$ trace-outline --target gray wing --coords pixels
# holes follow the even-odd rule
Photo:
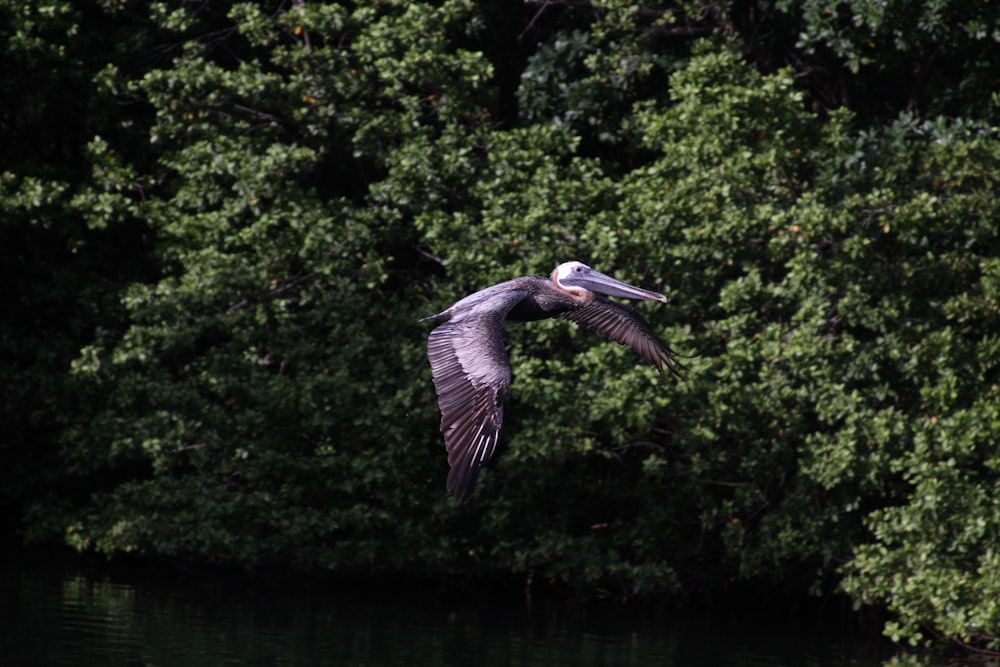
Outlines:
[[[510,310],[524,295],[510,294],[498,299],[494,309],[480,309],[459,319],[444,323],[431,332],[428,342],[428,354],[441,413],[441,430],[444,436],[450,467],[447,488],[459,504],[471,496],[481,467],[490,461],[497,449],[503,420],[504,403],[511,381],[511,367],[503,342],[503,325]]]
[[[627,305],[612,301],[600,295],[596,295],[590,304],[561,313],[557,316],[584,325],[614,341],[630,348],[639,354],[646,361],[656,367],[662,377],[666,378],[664,366],[673,374],[678,375],[681,367],[676,353],[656,335],[649,324],[639,314],[635,309]]]

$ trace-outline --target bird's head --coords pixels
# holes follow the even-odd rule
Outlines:
[[[561,290],[579,297],[584,297],[590,292],[619,297],[646,300],[668,301],[664,295],[624,283],[600,272],[578,261],[571,261],[560,264],[551,275],[551,281]]]

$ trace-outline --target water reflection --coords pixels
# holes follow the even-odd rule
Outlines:
[[[597,612],[582,605],[541,605],[446,603],[415,595],[366,596],[327,587],[317,590],[282,590],[239,582],[123,583],[86,575],[19,572],[2,581],[1,654],[14,665],[341,665],[459,665],[466,667],[569,665],[588,667],[725,665],[772,666],[880,665],[878,652],[870,645],[824,635],[820,629],[789,630],[787,626],[747,630],[729,623],[625,612]]]

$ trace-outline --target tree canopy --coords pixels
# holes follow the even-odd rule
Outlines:
[[[997,181],[1000,162],[1000,8],[990,4],[829,1],[500,3],[447,0],[428,2],[1,2],[0,253],[8,294],[0,327],[2,496],[7,530],[26,543],[66,543],[80,550],[158,556],[239,567],[474,577],[528,576],[586,594],[667,595],[757,580],[821,594],[836,590],[889,611],[887,635],[914,646],[950,639],[977,649],[1000,651],[1000,200]],[[665,382],[630,351],[559,320],[507,327],[514,376],[500,464],[484,473],[473,503],[455,508],[444,491],[446,464],[425,346],[429,325],[417,321],[479,288],[574,259],[669,296],[669,304],[640,307],[657,332],[680,352],[701,352],[682,377]]]

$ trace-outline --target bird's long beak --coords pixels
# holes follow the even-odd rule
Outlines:
[[[579,287],[601,294],[626,298],[667,302],[667,298],[662,294],[637,287],[617,280],[609,276],[588,267],[581,271],[573,271],[566,277],[560,280],[561,284]]]

